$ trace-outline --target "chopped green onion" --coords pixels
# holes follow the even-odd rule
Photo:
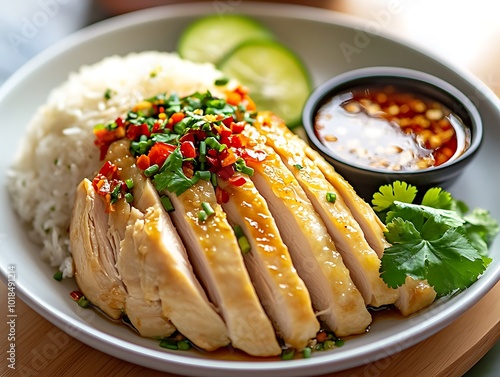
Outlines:
[[[216,173],[211,173],[211,179],[210,179],[213,186],[216,187],[217,187],[218,183],[217,185],[217,177]]]
[[[104,94],[104,98],[107,100],[111,99],[112,95],[112,93],[111,89],[107,88]]]
[[[145,135],[141,135],[139,139],[139,141],[144,142],[148,140],[148,137]]]
[[[253,176],[254,174],[254,169],[245,165],[242,169],[241,172],[248,175],[249,176]]]
[[[201,206],[203,210],[204,210],[208,217],[212,215],[216,213],[215,212],[214,210],[208,202],[202,202]]]
[[[242,254],[246,254],[247,253],[251,250],[251,246],[246,236],[242,235],[244,236],[240,236],[237,240]]]
[[[82,296],[77,302],[80,307],[84,308],[88,308],[90,306],[90,302],[84,297],[86,296]]]
[[[121,187],[121,185],[116,185],[112,192],[111,193],[111,198],[110,203],[113,204],[117,202],[118,201],[118,197],[120,193]]]
[[[342,339],[337,339],[333,342],[335,342],[335,346],[338,347],[342,347],[345,343],[346,342]]]
[[[164,208],[167,212],[171,212],[174,211],[174,208],[168,196],[161,196],[160,200]]]
[[[199,148],[199,161],[202,162],[206,162],[206,152],[207,154],[206,142],[204,141],[200,141]]]
[[[169,349],[173,350],[177,350],[178,348],[178,342],[172,339],[166,338],[165,338],[160,341],[160,347]]]
[[[310,347],[305,347],[303,350],[303,358],[310,358],[312,353],[312,348]]]
[[[189,341],[187,340],[181,340],[177,342],[177,346],[179,350],[189,350],[191,347],[191,345]]]
[[[202,222],[206,221],[208,217],[207,213],[203,210],[200,210],[198,214],[198,220]]]
[[[327,192],[326,196],[326,200],[331,203],[335,203],[335,202],[337,198],[336,194],[332,192]]]
[[[206,145],[213,149],[214,149],[218,152],[222,152],[226,147],[224,144],[220,144],[218,140],[214,137],[209,137],[205,139]]]
[[[327,340],[323,342],[323,350],[327,350],[335,348],[336,345],[334,341],[332,340]]]
[[[57,271],[53,276],[54,279],[58,281],[62,281],[63,277],[63,273],[61,271]]]
[[[124,197],[125,197],[126,202],[129,203],[133,202],[134,198],[132,194],[130,193],[126,193]]]
[[[253,176],[254,173],[254,169],[252,168],[247,166],[244,159],[240,158],[239,157],[234,165],[236,171],[241,172],[250,176]]]
[[[206,170],[199,170],[198,172],[197,170],[195,174],[199,176],[200,179],[205,180],[210,180],[212,175],[210,171]]]
[[[129,190],[134,188],[134,182],[132,178],[128,178],[130,179],[126,179],[125,182],[126,185]]]
[[[174,132],[180,135],[183,134],[184,131],[187,127],[192,118],[190,117],[185,117],[179,122],[174,125]]]
[[[293,359],[295,354],[295,350],[292,348],[288,348],[290,349],[285,349],[282,351],[281,358],[283,360],[291,360]]]
[[[223,78],[216,79],[214,83],[217,86],[222,86],[226,85],[229,81],[230,80],[226,77],[221,77]]]
[[[155,165],[152,165],[145,170],[144,169],[144,174],[146,177],[150,177],[156,174],[159,170],[159,166],[157,164],[153,164]]]
[[[242,229],[240,225],[235,225],[233,228],[233,230],[235,234],[236,237],[238,238],[242,236],[244,236],[243,230]]]
[[[300,170],[303,169],[303,166],[299,164],[295,164],[293,165],[296,169]]]

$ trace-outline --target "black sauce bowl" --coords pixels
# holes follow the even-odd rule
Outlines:
[[[449,188],[471,161],[481,145],[483,137],[483,126],[480,114],[471,101],[461,92],[450,84],[432,75],[415,70],[393,67],[368,67],[347,72],[334,77],[318,87],[311,95],[306,103],[303,113],[303,125],[311,146],[317,150],[345,179],[349,181],[359,195],[370,202],[374,193],[378,191],[380,186],[399,180],[416,186],[421,194],[431,187]],[[392,85],[403,88],[408,92],[427,97],[444,105],[459,117],[470,132],[470,145],[459,157],[437,166],[419,170],[409,170],[393,171],[357,165],[334,154],[332,150],[325,146],[315,133],[315,118],[318,111],[323,104],[337,94],[347,90],[367,86],[378,86]]]

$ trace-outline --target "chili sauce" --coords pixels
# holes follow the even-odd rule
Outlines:
[[[334,155],[352,163],[366,167],[396,171],[420,170],[438,166],[459,157],[470,145],[470,131],[458,116],[441,103],[423,95],[411,93],[407,90],[393,86],[355,87],[337,94],[321,106],[315,118],[315,133],[322,143],[332,151]]]

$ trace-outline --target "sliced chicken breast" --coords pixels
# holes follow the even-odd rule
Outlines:
[[[124,204],[130,208],[129,220],[120,245],[120,251],[117,262],[117,267],[128,294],[126,298],[124,311],[132,324],[139,332],[142,336],[149,337],[166,337],[171,335],[176,329],[174,326],[163,313],[160,299],[150,300],[146,300],[141,284],[141,279],[142,269],[140,261],[139,248],[134,239],[134,235],[136,231],[142,231],[144,222],[144,215],[139,211],[123,201],[118,203],[119,206]],[[125,216],[117,216],[123,219]]]
[[[345,264],[350,271],[352,279],[362,294],[366,304],[377,307],[382,305],[393,304],[398,296],[397,290],[390,289],[379,276],[380,260],[375,252],[365,240],[363,232],[351,213],[339,192],[327,181],[319,168],[306,156],[302,142],[296,135],[287,132],[279,131],[283,124],[281,120],[269,113],[260,113],[254,125],[266,138],[266,143],[278,153],[287,167],[294,175],[325,224]],[[335,203],[327,201],[327,195],[336,197]]]
[[[385,248],[390,245],[386,240],[383,233],[386,229],[384,225],[380,220],[368,203],[358,196],[352,186],[329,164],[303,140],[294,136],[292,132],[281,122],[275,122],[273,125],[273,131],[286,137],[295,139],[296,145],[303,149],[306,155],[316,164],[330,184],[332,184],[340,194],[344,200],[347,206],[362,229],[364,236],[373,250],[377,253],[378,257],[382,258]],[[408,315],[425,307],[434,301],[436,293],[432,287],[425,281],[415,281],[411,278],[407,278],[407,283],[398,289],[398,298],[395,304],[403,315]]]
[[[260,299],[274,324],[276,329],[287,345],[291,346],[299,350],[304,348],[310,339],[315,337],[319,329],[319,324],[313,311],[310,297],[307,288],[294,267],[286,245],[283,241],[265,200],[259,193],[248,176],[245,184],[236,186],[219,179],[218,184],[229,193],[229,201],[223,205],[231,224],[241,226],[251,246],[250,251],[244,254],[245,262]]]
[[[323,173],[328,181],[339,191],[353,215],[361,227],[367,241],[380,258],[382,258],[385,248],[391,245],[386,240],[383,233],[386,229],[384,225],[380,220],[368,203],[358,196],[350,184],[341,176],[319,154],[303,142],[303,146],[307,156],[313,160]],[[436,294],[435,290],[425,281],[417,281],[407,276],[405,284],[398,288],[399,296],[395,304],[403,315],[409,315],[429,305],[435,300]]]
[[[383,233],[386,229],[384,225],[380,220],[371,207],[361,198],[357,195],[351,185],[332,168],[317,152],[313,150],[303,142],[306,153],[317,165],[323,173],[328,181],[340,192],[346,203],[361,227],[367,241],[380,258],[382,258],[385,248],[391,245],[386,240]],[[409,315],[429,305],[435,300],[436,294],[435,290],[425,281],[417,281],[408,277],[405,284],[398,288],[399,296],[395,304],[403,315]]]
[[[137,264],[136,269],[139,273],[141,290],[146,300],[161,302],[163,316],[169,319],[181,333],[198,346],[206,350],[213,350],[228,344],[229,340],[227,329],[222,319],[211,304],[196,277],[188,260],[187,254],[183,244],[168,215],[161,205],[160,198],[150,181],[141,175],[135,164],[135,158],[129,154],[129,141],[118,141],[110,146],[106,159],[118,166],[121,179],[133,178],[134,184],[133,194],[134,198],[133,204],[143,215],[127,226],[127,234],[132,238],[131,242],[135,256],[133,260]]]
[[[399,292],[399,297],[395,304],[403,316],[407,316],[416,312],[428,306],[433,303],[437,295],[433,287],[428,284],[427,281],[417,280],[407,276],[404,284],[398,288]]]
[[[217,203],[213,187],[209,181],[201,180],[179,196],[168,193],[175,210],[171,215],[188,250],[191,261],[210,298],[219,310],[225,320],[231,341],[233,346],[255,356],[268,356],[281,354],[281,350],[271,323],[260,303],[247,271],[233,231],[227,220],[226,215]],[[216,212],[203,221],[198,218],[202,203],[207,203]]]
[[[385,226],[374,212],[370,205],[359,196],[356,193],[353,187],[339,174],[335,170],[331,165],[327,163],[321,155],[310,147],[309,147],[305,141],[300,140],[307,157],[311,159],[316,164],[330,184],[332,184],[340,194],[356,220],[362,229],[365,237],[369,244],[381,259],[384,249],[389,245],[382,233],[386,230]],[[283,130],[284,134],[292,131],[287,130]]]
[[[313,306],[319,313],[320,319],[338,336],[347,336],[365,332],[371,321],[371,316],[366,308],[363,298],[351,279],[349,271],[345,266],[323,222],[308,199],[304,191],[295,178],[272,148],[262,144],[256,144],[253,149],[264,151],[267,155],[264,161],[251,165],[255,170],[252,180],[259,192],[265,199],[281,234],[283,240],[287,246],[290,253],[295,267],[308,288]],[[254,140],[259,140],[260,134],[252,127],[247,127],[243,134]]]
[[[115,265],[117,252],[116,243],[116,238],[110,237],[108,230],[108,216],[105,212],[105,206],[103,200],[97,196],[91,182],[85,178],[79,185],[76,191],[70,226],[70,243],[75,269],[75,279],[80,289],[89,301],[97,306],[113,319],[120,318],[125,305],[126,292]]]

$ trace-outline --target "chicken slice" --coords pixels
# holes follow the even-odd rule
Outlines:
[[[305,141],[299,140],[307,156],[316,164],[330,184],[332,184],[340,194],[356,220],[362,229],[366,239],[371,247],[381,259],[384,250],[389,244],[382,233],[386,230],[386,227],[375,213],[369,204],[357,195],[353,187],[339,174],[335,170],[331,165],[327,163],[321,155],[316,151],[309,147]],[[285,134],[292,131],[283,130]]]
[[[363,296],[366,304],[376,307],[394,303],[398,297],[398,292],[388,287],[379,275],[380,260],[375,252],[365,240],[363,232],[351,213],[340,194],[325,178],[323,174],[315,164],[306,156],[301,139],[294,134],[282,131],[282,127],[286,127],[280,119],[269,113],[260,113],[254,125],[266,138],[266,143],[274,149],[281,157],[284,163],[293,174],[306,193],[313,206],[323,220],[345,264],[350,271],[352,279]],[[337,197],[334,203],[327,201],[327,194],[333,194]]]
[[[299,276],[293,264],[287,248],[283,241],[265,200],[259,193],[251,180],[247,178],[245,183],[240,186],[231,185],[226,181],[219,179],[218,183],[229,195],[229,201],[222,205],[228,216],[230,223],[241,226],[251,246],[251,250],[243,255],[246,265],[261,301],[274,324],[276,329],[287,345],[291,346],[299,350],[304,348],[310,339],[315,337],[319,329],[319,324],[313,311],[309,293],[304,283]]]
[[[97,196],[91,182],[85,178],[77,187],[70,226],[70,243],[75,269],[75,278],[79,288],[89,301],[97,306],[113,319],[120,318],[125,305],[126,292],[115,266],[116,256],[116,239],[108,235],[108,216],[105,212],[105,205],[103,200]]]
[[[330,183],[339,191],[350,210],[362,229],[366,239],[370,245],[381,259],[385,248],[391,245],[386,240],[383,233],[386,229],[384,224],[380,220],[368,203],[356,194],[352,186],[325,161],[321,155],[302,141],[303,147],[307,156],[315,162]],[[436,294],[435,290],[425,281],[417,281],[408,277],[405,284],[398,289],[399,295],[395,305],[403,315],[409,315],[429,305],[435,300]],[[282,132],[292,132],[287,129]]]
[[[226,323],[231,341],[233,346],[255,356],[266,356],[277,355],[281,353],[281,349],[277,341],[271,322],[263,310],[244,264],[236,239],[223,211],[217,203],[214,190],[210,182],[201,180],[179,196],[168,193],[170,199],[175,209],[171,216],[188,250],[189,256],[195,270],[212,301],[219,310]],[[198,218],[202,203],[207,203],[214,209],[215,213],[202,222]]]
[[[133,194],[134,198],[133,205],[143,214],[143,218],[139,218],[132,224],[127,227],[127,232],[132,232],[135,255],[134,261],[140,271],[140,283],[145,299],[149,301],[160,301],[163,315],[171,320],[177,329],[191,341],[198,346],[206,350],[213,350],[229,344],[228,331],[222,319],[211,304],[196,277],[188,260],[187,254],[181,240],[168,215],[161,205],[160,197],[149,180],[142,176],[135,164],[135,158],[130,155],[128,141],[117,141],[110,146],[106,159],[119,166],[121,179],[133,178],[134,184]]]
[[[288,247],[295,267],[308,288],[314,308],[320,312],[320,319],[338,336],[347,336],[364,332],[371,321],[371,316],[366,308],[363,298],[351,279],[349,271],[345,266],[323,222],[308,199],[304,191],[295,178],[272,148],[262,144],[256,144],[253,149],[264,151],[268,156],[262,161],[252,165],[255,170],[252,180],[259,192],[265,199],[275,220],[283,240]],[[244,135],[254,140],[259,140],[260,134],[252,127],[248,127],[243,131]]]
[[[192,276],[193,272],[184,254],[172,252],[172,250],[182,250],[179,239],[172,237],[164,211],[158,204],[148,208],[144,217],[144,221],[138,222],[134,230],[134,240],[141,258],[142,280],[146,297],[154,298],[158,297],[161,301],[164,314],[173,322],[180,332],[201,348],[210,351],[229,344],[228,332],[226,326],[219,315],[210,304],[197,280],[193,279],[186,279],[186,276]]]
[[[128,294],[126,298],[124,310],[132,324],[139,332],[142,336],[149,337],[166,337],[171,335],[176,329],[174,325],[164,316],[160,300],[146,300],[141,285],[141,267],[138,249],[134,239],[134,233],[142,230],[144,222],[144,216],[141,212],[134,208],[129,206],[125,201],[121,201],[116,204],[121,205],[123,203],[130,208],[129,221],[125,228],[117,261],[117,267]],[[116,210],[116,214],[121,213]],[[117,216],[123,218],[126,216]]]

